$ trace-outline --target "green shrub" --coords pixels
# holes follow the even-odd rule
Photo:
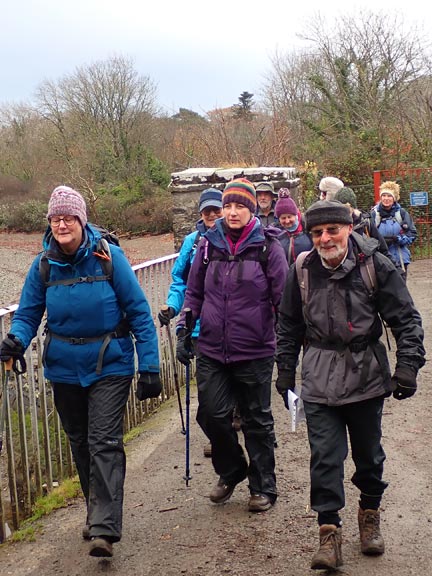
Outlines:
[[[45,230],[47,223],[46,218],[47,208],[47,204],[38,200],[29,200],[28,202],[20,203],[15,205],[11,204],[6,207],[2,207],[0,219],[1,225],[4,228],[18,232],[40,232]]]
[[[169,193],[157,194],[148,199],[144,202],[131,206],[126,209],[124,214],[127,221],[127,230],[130,232],[141,232],[155,234],[166,233],[172,231],[173,220],[171,207],[172,201]]]

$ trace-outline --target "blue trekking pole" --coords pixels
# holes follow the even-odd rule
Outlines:
[[[190,362],[185,366],[186,372],[186,465],[185,474],[184,478],[186,482],[187,487],[191,478],[190,473]],[[185,319],[186,329],[191,335],[192,329],[192,312],[190,308],[188,308],[184,310],[185,312]]]

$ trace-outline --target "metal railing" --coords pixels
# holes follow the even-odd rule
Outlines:
[[[0,542],[4,541],[10,531],[17,530],[23,520],[30,515],[36,498],[47,493],[62,480],[75,474],[71,451],[54,405],[52,390],[43,373],[42,361],[43,339],[43,322],[36,337],[26,351],[27,373],[19,376],[11,373],[7,388],[8,393],[1,397],[1,404],[5,403],[6,411],[3,451],[0,456]],[[157,329],[163,390],[160,399],[152,399],[141,402],[136,399],[136,382],[133,383],[125,414],[125,433],[141,423],[165,401],[169,399],[176,393],[174,384],[173,365],[170,361],[167,330],[159,327],[157,312],[165,302],[171,281],[171,270],[177,254],[168,256],[133,266],[137,278],[148,300]],[[0,330],[2,340],[9,331],[12,317],[19,305],[0,308]],[[179,369],[178,374],[180,385],[184,384],[183,370]],[[5,371],[2,363],[1,382],[4,391]]]

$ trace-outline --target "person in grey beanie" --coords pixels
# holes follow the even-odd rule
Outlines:
[[[87,507],[87,518],[82,534],[84,540],[90,540],[89,555],[99,557],[112,557],[114,544],[122,538],[123,489],[126,469],[126,457],[123,444],[123,425],[125,409],[137,363],[139,377],[136,390],[139,401],[158,396],[162,391],[159,373],[159,360],[157,336],[149,305],[129,262],[119,245],[108,246],[99,229],[88,223],[85,200],[79,192],[67,186],[59,186],[51,193],[47,214],[48,226],[43,241],[44,251],[36,256],[26,277],[18,308],[13,317],[10,332],[0,345],[0,360],[5,363],[11,358],[19,358],[31,344],[46,311],[46,320],[43,360],[45,377],[52,384],[55,406],[69,440]],[[111,263],[111,274],[107,275],[104,265],[108,258]],[[47,262],[47,279],[42,276],[42,262]]]
[[[361,553],[376,556],[384,553],[384,542],[380,529],[380,503],[387,484],[383,479],[385,454],[381,442],[381,427],[384,399],[392,394],[399,401],[415,395],[417,387],[417,372],[425,363],[422,323],[405,283],[391,261],[378,251],[377,240],[366,238],[354,232],[351,213],[346,206],[337,201],[316,201],[305,213],[306,228],[310,232],[314,247],[310,252],[301,254],[289,271],[279,310],[276,359],[278,370],[276,388],[284,398],[295,385],[296,367],[303,346],[301,395],[304,404],[310,448],[311,508],[318,513],[319,548],[312,558],[311,568],[333,570],[342,565],[342,520],[339,511],[345,507],[344,478],[344,462],[348,453],[348,435],[355,469],[351,480],[359,490],[358,522]],[[383,333],[381,318],[390,328],[396,340],[396,366],[392,375],[385,346],[380,339]],[[367,282],[366,272],[375,278],[375,283]]]

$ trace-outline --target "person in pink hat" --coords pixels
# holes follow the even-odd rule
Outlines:
[[[123,423],[125,409],[135,371],[135,356],[138,366],[137,396],[140,401],[161,394],[157,334],[148,302],[126,257],[119,246],[111,245],[107,248],[103,242],[100,230],[88,223],[85,200],[79,192],[67,186],[58,186],[51,194],[47,212],[48,227],[43,240],[44,251],[37,255],[26,277],[18,308],[14,315],[10,332],[0,345],[0,361],[20,357],[30,345],[46,312],[46,323],[43,359],[45,377],[52,385],[55,405],[70,444],[87,505],[87,520],[82,534],[84,539],[90,540],[89,555],[99,557],[112,557],[113,544],[121,539],[122,529],[123,489],[126,466],[126,457],[123,445]],[[111,262],[111,274],[107,274],[104,262],[108,256]],[[47,279],[42,274],[42,259],[47,263]]]
[[[290,196],[290,190],[282,187],[279,191],[279,196],[275,206],[275,214],[279,222],[276,228],[280,228],[283,232],[278,238],[284,249],[289,266],[295,261],[299,253],[311,250],[313,246],[312,241],[309,236],[305,231],[301,213],[295,202]]]

